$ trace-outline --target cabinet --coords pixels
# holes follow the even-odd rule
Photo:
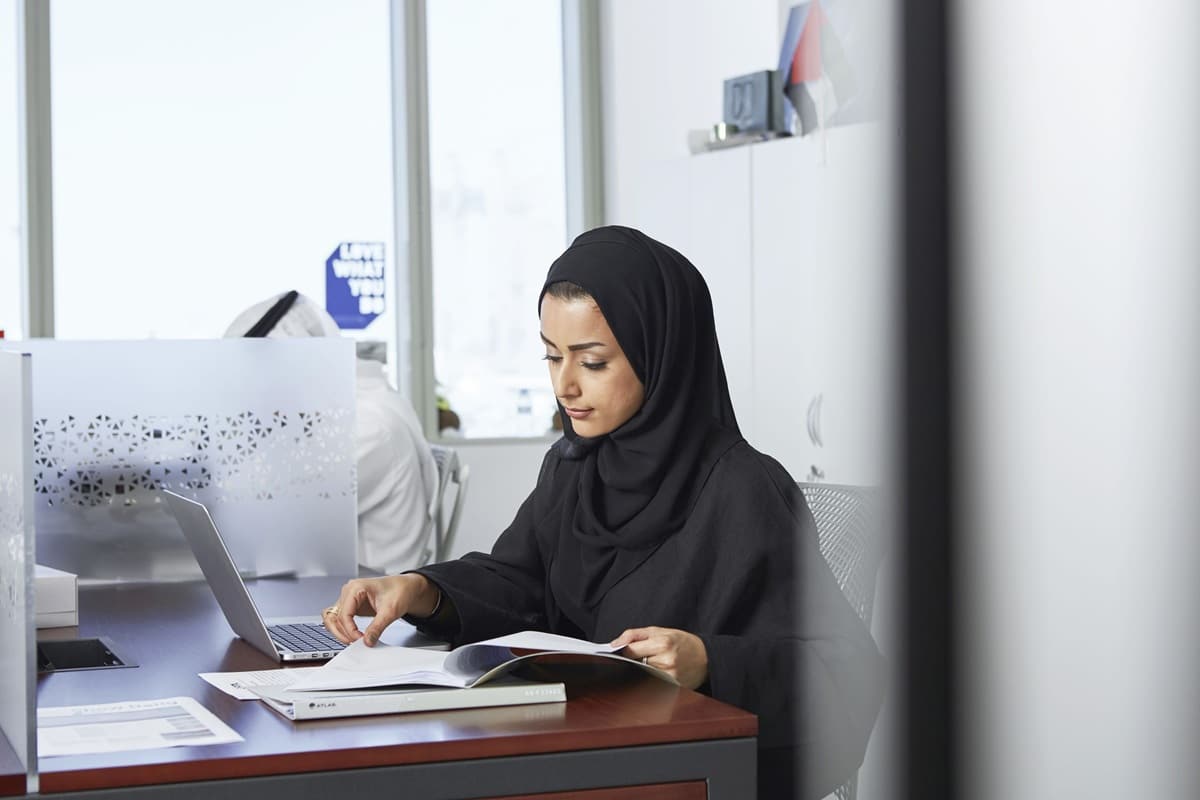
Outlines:
[[[676,247],[694,262],[709,283],[733,401],[744,434],[757,448],[778,458],[796,479],[873,485],[882,481],[891,463],[896,365],[896,269],[898,264],[893,205],[895,137],[879,124],[861,124],[669,161],[649,167],[632,224]]]

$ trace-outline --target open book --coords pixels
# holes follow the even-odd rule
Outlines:
[[[342,690],[413,684],[449,687],[477,687],[511,671],[524,661],[548,654],[571,654],[615,660],[634,666],[672,684],[677,683],[670,675],[652,666],[616,654],[617,649],[606,643],[595,643],[564,636],[532,631],[526,631],[459,647],[449,652],[381,645],[369,649],[359,639],[321,667],[308,671],[289,688],[293,691]]]

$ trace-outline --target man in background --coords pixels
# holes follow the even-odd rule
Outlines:
[[[432,548],[435,497],[438,479],[436,463],[411,404],[388,383],[384,371],[385,350],[381,343],[359,342],[356,363],[355,449],[356,453],[359,565],[388,574],[424,565]],[[226,330],[225,337],[256,337],[341,336],[340,330],[331,316],[311,299],[294,291],[271,297],[243,311]]]

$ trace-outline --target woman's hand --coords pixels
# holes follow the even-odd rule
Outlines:
[[[641,661],[670,674],[680,685],[690,689],[696,689],[708,679],[708,667],[707,652],[702,640],[693,634],[682,630],[658,627],[626,629],[622,634],[610,643],[615,647],[624,647],[622,655]]]
[[[433,613],[438,601],[440,590],[424,576],[414,573],[370,579],[354,579],[347,582],[342,588],[337,602],[324,610],[322,617],[326,629],[341,642],[348,644],[359,638],[363,638],[367,646],[374,646],[387,626],[403,615],[427,616]],[[360,632],[354,619],[355,615],[375,617],[364,632]]]

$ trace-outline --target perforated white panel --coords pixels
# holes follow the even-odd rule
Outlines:
[[[0,351],[0,677],[0,728],[32,779],[36,772],[35,647],[33,614],[34,533],[32,521],[30,362],[30,357]]]
[[[353,574],[357,568],[354,463],[354,343],[347,339],[230,340],[83,342],[37,340],[21,343],[35,357],[33,485],[41,561],[95,580],[180,579],[199,575],[193,559],[157,491],[167,487],[208,504],[240,569],[248,573]]]

